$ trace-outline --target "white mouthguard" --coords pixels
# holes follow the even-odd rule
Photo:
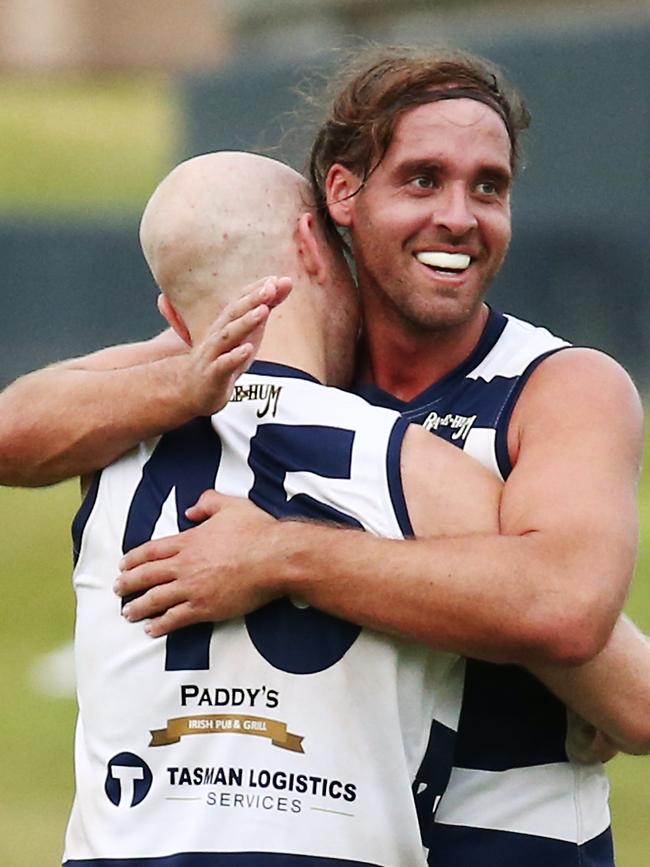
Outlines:
[[[463,270],[468,267],[471,261],[471,257],[465,254],[459,253],[450,253],[439,251],[423,251],[416,254],[416,259],[423,264],[436,268],[448,270]]]

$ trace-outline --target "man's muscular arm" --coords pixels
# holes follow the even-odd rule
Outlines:
[[[116,586],[122,596],[149,590],[124,606],[124,616],[131,620],[153,617],[146,630],[154,637],[194,622],[228,619],[258,608],[276,596],[285,595],[285,589],[274,583],[252,583],[238,574],[236,561],[232,570],[223,558],[230,540],[249,535],[248,520],[260,521],[254,535],[263,540],[281,525],[243,499],[225,498],[213,491],[205,493],[197,505],[186,512],[189,519],[206,523],[175,536],[149,542],[126,555],[123,561],[129,568],[128,573],[121,575]],[[402,451],[402,472],[410,517],[415,533],[422,535],[453,532],[493,534],[498,531],[498,502],[502,486],[497,479],[476,461],[444,441],[435,439],[420,428],[412,426],[406,431]],[[364,601],[364,623],[384,632],[418,638],[412,629],[412,619],[403,621],[389,614],[392,598],[399,608],[404,608],[403,589],[397,581],[384,588],[384,598]],[[430,481],[431,489],[412,484],[417,475]],[[336,545],[347,534],[335,529],[333,540]],[[216,504],[224,504],[222,513],[211,519]],[[307,531],[316,525],[300,523],[295,527]],[[220,563],[219,572],[214,572],[214,562]],[[402,549],[412,543],[400,541]],[[421,597],[427,597],[427,591],[422,587]]]
[[[468,655],[522,663],[547,662],[572,665],[592,659],[607,641],[622,607],[634,567],[638,536],[636,498],[642,440],[642,412],[638,396],[624,371],[609,358],[591,351],[569,349],[550,357],[537,368],[526,385],[512,419],[510,450],[515,466],[504,487],[500,511],[501,535],[423,539],[401,546],[392,541],[345,535],[336,543],[323,528],[276,527],[270,544],[264,543],[266,566],[256,551],[248,549],[246,566],[255,576],[277,574],[282,585],[318,607],[348,619],[365,621],[369,600],[379,600],[369,620],[399,620],[399,630],[441,649],[459,651]],[[381,601],[390,589],[392,603],[382,608]]]
[[[197,521],[208,519],[204,525],[176,536],[151,542],[124,558],[130,569],[119,578],[120,593],[150,590],[124,608],[129,620],[151,617],[145,628],[154,637],[194,622],[232,617],[263,605],[283,588],[243,580],[223,554],[230,549],[228,540],[252,536],[253,523],[257,522],[255,535],[265,545],[279,525],[245,501],[230,499],[209,491],[187,515]],[[650,644],[628,620],[620,618],[604,649],[595,659],[581,666],[531,665],[531,670],[569,707],[592,725],[574,720],[570,745],[577,757],[586,760],[610,755],[618,749],[633,753],[650,752]],[[472,458],[416,427],[409,428],[403,448],[403,474],[410,517],[418,537],[455,533],[491,535],[498,531],[497,518],[500,484]],[[403,579],[399,576],[373,599],[363,599],[362,610],[367,623],[382,631],[412,635],[420,610],[431,612],[430,588],[424,578],[410,588],[410,611],[405,605]],[[473,646],[471,633],[454,647],[492,660],[503,655],[497,635],[486,653],[487,642]],[[365,538],[352,530],[328,536],[331,546]],[[437,647],[437,637],[428,633],[425,619],[421,639]],[[214,576],[212,562],[216,558],[223,570]],[[301,524],[295,529],[310,533],[313,526]],[[465,542],[478,541],[480,537],[465,535]],[[401,548],[421,543],[399,542]],[[295,591],[296,584],[283,589]]]
[[[495,661],[573,665],[592,659],[606,642],[620,612],[633,569],[637,540],[636,492],[641,446],[642,415],[637,393],[621,368],[599,352],[571,349],[550,357],[533,373],[519,401],[511,425],[510,449],[515,467],[504,487],[500,512],[501,531],[467,535],[457,529],[454,535],[400,542],[315,525],[284,522],[268,525],[251,510],[225,508],[214,520],[215,541],[204,570],[225,587],[252,587],[260,599],[292,592],[324,611],[370,627],[409,636],[433,647]],[[405,473],[406,494],[423,486],[433,499],[441,493],[419,466]],[[126,557],[126,567],[158,558],[164,542],[153,542]],[[171,580],[160,572],[166,567],[148,562],[146,576],[149,586]],[[135,590],[127,571],[123,585]],[[469,491],[465,499],[469,507],[474,501]],[[140,572],[130,576],[137,585]]]
[[[612,752],[619,750],[633,754],[650,754],[650,642],[624,614],[617,622],[605,647],[593,660],[574,668],[562,668],[546,665],[531,666],[531,670],[550,690],[592,727],[591,733],[577,721],[573,721],[573,726],[578,728],[583,740],[590,734],[592,742],[604,741],[603,733],[609,742],[602,744]],[[582,749],[583,754],[576,757],[587,760],[599,754],[588,741],[574,746]]]
[[[228,399],[235,380],[248,366],[256,353],[270,308],[283,300],[290,288],[290,280],[259,281],[241,299],[227,306],[201,342],[190,349],[169,330],[149,341],[108,348],[79,359],[73,359],[21,377],[0,394],[0,485],[42,486],[102,468],[139,442],[175,427],[198,415],[208,415],[220,409]]]

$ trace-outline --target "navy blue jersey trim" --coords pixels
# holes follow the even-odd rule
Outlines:
[[[81,505],[74,518],[71,529],[73,548],[73,563],[76,566],[80,554],[84,530],[95,505],[102,471],[101,470],[95,473]]]
[[[511,832],[435,823],[430,841],[428,864],[432,867],[502,867],[614,867],[614,856],[611,830],[609,829],[582,845],[548,837]]]
[[[405,419],[400,418],[396,422],[390,434],[387,451],[387,479],[393,508],[400,528],[405,538],[409,538],[415,535],[412,526],[404,493],[401,470],[401,453],[404,437],[409,424]]]
[[[451,758],[453,754],[456,732],[437,720],[433,720],[426,749],[412,786],[414,802],[423,845],[428,848],[431,844],[431,838],[435,830],[435,815],[438,804],[448,785],[452,769]]]
[[[467,374],[480,364],[495,346],[507,324],[506,316],[488,306],[488,318],[482,334],[476,346],[467,358],[458,366],[418,395],[408,402],[400,400],[372,384],[365,384],[357,386],[353,390],[372,404],[394,409],[403,412],[410,410],[420,410],[426,405],[435,401],[445,394],[450,385],[456,381],[463,380]]]
[[[558,352],[572,347],[568,345],[554,348],[542,354],[534,359],[522,373],[509,395],[507,400],[503,407],[496,426],[495,437],[495,451],[497,464],[504,481],[512,470],[508,447],[508,431],[511,418],[517,401],[524,387],[532,374],[545,359]]]
[[[565,707],[530,673],[516,665],[500,665],[468,658],[466,665],[465,683],[453,764],[459,768],[496,772],[547,764],[564,763],[568,761],[565,746],[567,726]]]
[[[297,368],[279,363],[260,361],[254,361],[247,372],[252,374],[285,377],[307,380],[318,384],[323,385],[320,381],[310,374]]]
[[[164,857],[116,859],[74,859],[65,861],[62,867],[381,867],[372,863],[310,856],[275,853],[254,852],[240,853],[191,853],[187,852]]]
[[[488,306],[488,317],[482,334],[475,348],[463,362],[434,385],[435,397],[440,392],[446,390],[451,382],[464,379],[466,375],[479,365],[492,350],[501,336],[507,324],[507,319],[505,315]]]

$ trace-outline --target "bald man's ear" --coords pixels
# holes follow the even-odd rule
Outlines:
[[[326,243],[317,229],[315,215],[309,212],[305,212],[299,217],[295,232],[298,251],[304,267],[308,275],[319,283],[323,283],[327,277],[328,271],[327,260],[323,253],[322,245]]]
[[[335,162],[329,169],[325,183],[325,191],[328,210],[332,218],[337,225],[344,227],[349,227],[352,221],[355,204],[355,195],[361,186],[361,182],[357,176],[347,168]]]
[[[188,346],[192,347],[192,340],[188,329],[181,315],[173,306],[167,297],[162,293],[158,295],[157,303],[158,309],[161,314],[176,333]]]

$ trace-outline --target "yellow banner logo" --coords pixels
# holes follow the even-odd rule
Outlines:
[[[279,721],[257,716],[226,714],[209,714],[205,715],[168,719],[166,728],[151,730],[151,739],[149,746],[155,747],[178,743],[182,737],[192,735],[219,734],[219,733],[249,735],[270,739],[274,746],[303,754],[302,742],[305,737],[287,732],[287,724]]]

